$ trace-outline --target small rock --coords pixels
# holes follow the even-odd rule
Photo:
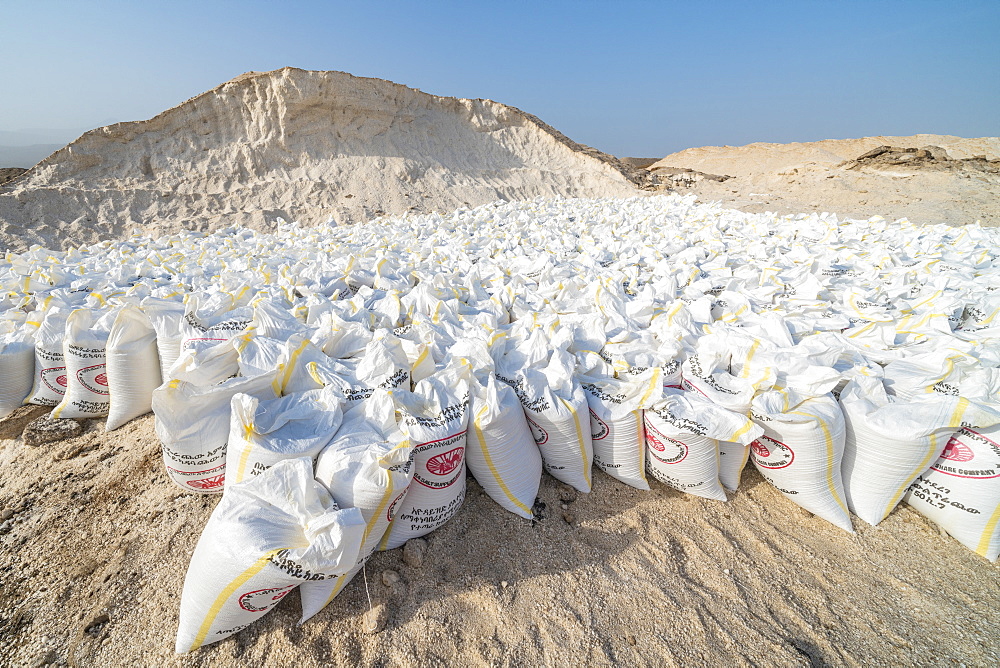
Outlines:
[[[500,583],[502,588],[506,589],[509,585],[510,584],[506,581],[503,581]]]
[[[23,434],[24,444],[31,446],[36,446],[47,443],[60,441],[72,438],[82,433],[83,427],[78,421],[71,419],[51,419],[47,415],[36,419],[28,424],[25,428]]]
[[[568,510],[568,505],[566,504],[561,504],[561,506],[560,506],[562,510]]]
[[[575,515],[570,512],[562,512],[562,516],[565,522],[572,524],[576,519]]]
[[[0,439],[15,439],[19,437],[30,422],[44,415],[50,411],[51,407],[32,405],[26,405],[20,407],[4,418],[0,420]]]
[[[94,636],[99,635],[105,626],[110,620],[108,614],[103,613],[94,617],[84,628],[84,633]]]
[[[379,604],[364,613],[362,617],[362,626],[365,632],[369,634],[374,634],[378,633],[384,629],[387,621],[387,611],[384,605]]]
[[[427,542],[419,538],[414,538],[405,543],[403,549],[403,560],[406,565],[417,568],[423,566],[427,548]]]
[[[391,587],[397,584],[400,580],[400,576],[396,571],[390,570],[386,570],[382,572],[381,578],[384,586]]]
[[[42,654],[33,662],[32,666],[35,668],[40,668],[44,666],[55,664],[57,660],[56,650],[52,649],[47,652]]]
[[[12,521],[8,520],[0,523],[0,535],[4,535],[10,531],[12,527]]]
[[[729,575],[730,573],[730,569],[724,569],[723,572],[724,574]]]
[[[0,521],[5,521],[10,519],[15,515],[15,511],[9,508],[4,508],[0,513]]]
[[[632,635],[628,635],[630,636],[627,636],[627,643],[631,646],[635,646],[637,643],[636,637]]]
[[[564,484],[559,484],[557,491],[560,500],[567,503],[575,501],[578,497],[578,492],[571,486]]]

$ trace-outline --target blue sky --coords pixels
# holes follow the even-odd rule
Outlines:
[[[1000,136],[1000,0],[959,2],[897,1],[699,2],[673,1],[347,2],[91,1],[0,2],[0,132],[32,128],[77,130],[115,121],[147,118],[246,71],[294,67],[348,71],[356,75],[385,78],[440,95],[491,98],[531,112],[575,140],[617,155],[658,157],[689,146],[927,133]]]

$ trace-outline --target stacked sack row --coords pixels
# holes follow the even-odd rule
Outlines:
[[[1,263],[0,363],[9,382],[0,393],[0,415],[25,401],[54,406],[54,417],[107,417],[109,431],[152,409],[168,475],[189,492],[225,492],[198,544],[183,592],[178,652],[237,633],[298,585],[306,620],[336,596],[377,549],[390,549],[441,526],[458,511],[465,493],[465,465],[491,498],[507,510],[530,519],[542,472],[589,493],[594,468],[628,485],[649,490],[648,476],[688,493],[725,502],[749,460],[785,497],[850,532],[852,515],[876,525],[904,500],[970,548],[994,561],[1000,552],[1000,327],[999,234],[979,227],[920,227],[878,219],[840,222],[828,215],[777,218],[698,205],[689,198],[657,197],[628,200],[562,200],[495,204],[451,215],[410,217],[351,227],[283,228],[275,235],[239,230],[112,242],[61,253],[36,248]]]

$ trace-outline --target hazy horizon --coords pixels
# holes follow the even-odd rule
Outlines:
[[[927,133],[975,137],[1000,135],[1000,46],[1000,2],[773,2],[757,6],[749,3],[587,2],[510,3],[497,7],[445,2],[414,3],[382,2],[197,3],[43,2],[6,7],[0,50],[8,65],[3,74],[5,104],[0,107],[0,148],[65,144],[86,130],[113,122],[146,119],[249,70],[264,71],[285,67],[346,71],[359,76],[383,78],[438,95],[493,99],[530,112],[575,140],[618,156],[659,157],[692,146],[802,141]]]

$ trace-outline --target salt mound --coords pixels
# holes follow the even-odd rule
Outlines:
[[[210,231],[237,224],[270,231],[278,218],[310,224],[328,221],[351,222],[410,212],[447,211],[494,201],[556,196],[631,197],[643,183],[641,173],[610,156],[573,142],[529,113],[496,102],[435,96],[384,80],[355,77],[345,73],[284,68],[270,73],[247,73],[145,121],[121,123],[89,131],[0,189],[0,247],[20,252],[34,242],[53,247],[124,236],[137,227],[150,234],[172,233],[184,229]]]

